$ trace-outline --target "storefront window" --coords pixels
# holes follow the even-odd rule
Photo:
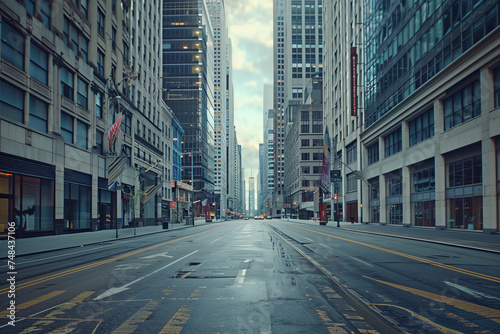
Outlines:
[[[17,226],[22,232],[49,231],[53,231],[54,213],[54,181],[27,176],[15,175],[15,218]]]
[[[388,223],[391,224],[402,224],[403,220],[403,207],[401,203],[397,204],[389,205],[387,206],[388,214]]]
[[[65,230],[72,230],[91,229],[91,187],[69,183],[65,183],[64,187],[64,226]]]
[[[413,203],[414,213],[414,226],[422,226],[435,227],[435,201],[424,201],[422,202],[417,202]]]
[[[449,199],[448,202],[448,227],[452,228],[474,230],[483,230],[482,211],[482,196],[477,196],[475,197],[469,197]]]

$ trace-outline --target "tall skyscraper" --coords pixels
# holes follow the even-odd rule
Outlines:
[[[285,164],[284,143],[287,125],[292,123],[296,114],[306,86],[311,77],[317,72],[322,71],[322,49],[323,45],[322,10],[322,0],[294,0],[290,1],[274,0],[274,104],[274,130],[275,186],[273,200],[273,216],[281,217],[284,204],[284,168]]]
[[[274,121],[273,98],[273,85],[264,85],[263,90],[263,147],[262,164],[263,166],[261,179],[262,189],[262,206],[263,210],[259,213],[263,213],[266,206],[270,208],[273,202],[274,180],[274,172],[275,168],[274,157]]]
[[[172,109],[184,130],[182,147],[183,151],[192,153],[191,157],[185,153],[182,163],[183,167],[182,179],[189,182],[194,174],[195,200],[203,200],[208,198],[209,203],[213,203],[214,183],[214,55],[214,33],[208,9],[204,0],[173,1],[163,0],[163,79],[164,99]],[[191,162],[192,157],[194,169]]]
[[[215,192],[214,201],[218,210],[218,216],[227,209],[228,191],[228,178],[233,176],[228,167],[228,131],[227,120],[230,116],[229,102],[229,87],[230,55],[227,51],[230,49],[226,21],[225,8],[223,0],[207,0],[207,4],[214,33],[214,119],[214,141],[215,145],[214,176]]]
[[[248,187],[248,204],[249,202],[248,210],[248,214],[249,216],[253,216],[255,213],[255,179],[252,175],[250,178],[249,176]]]
[[[341,178],[345,182],[332,182],[331,192],[338,195],[335,201],[332,196],[328,201],[332,214],[332,218],[349,220],[352,218],[357,222],[361,216],[361,190],[361,181],[356,174],[361,170],[362,166],[360,143],[361,126],[363,121],[364,111],[363,91],[364,67],[362,66],[364,57],[363,48],[363,4],[355,1],[334,1],[325,2],[323,16],[325,36],[324,47],[324,88],[323,105],[325,126],[324,131],[328,127],[332,145],[331,154],[332,169],[341,172]],[[343,166],[343,161],[348,167]]]

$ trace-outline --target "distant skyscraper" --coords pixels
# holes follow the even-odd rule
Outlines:
[[[274,0],[274,131],[274,158],[275,164],[274,177],[273,216],[281,216],[284,203],[284,168],[285,164],[284,141],[287,125],[293,121],[307,84],[311,77],[322,69],[323,44],[322,17],[322,0]]]
[[[214,48],[214,33],[205,0],[195,0],[177,1],[163,0],[163,77],[164,99],[172,109],[184,130],[182,148],[184,152],[192,152],[194,159],[194,171],[191,170],[191,162],[185,154],[182,162],[183,168],[183,180],[188,181],[194,173],[195,199],[203,200],[207,198],[212,202],[214,189]]]
[[[249,203],[249,209],[248,207],[249,216],[253,216],[255,212],[255,179],[252,175],[251,177],[249,177],[248,185]]]
[[[233,158],[228,156],[229,141],[233,138],[229,134],[228,119],[234,115],[227,115],[233,111],[229,108],[232,105],[231,96],[228,91],[233,88],[230,82],[231,63],[230,42],[226,25],[225,7],[223,0],[206,0],[214,33],[214,131],[215,153],[214,174],[215,194],[214,201],[219,212],[223,212],[227,209],[228,193],[228,178],[234,178],[234,174],[229,167],[229,159]]]

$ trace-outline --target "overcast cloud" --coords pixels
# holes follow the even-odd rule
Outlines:
[[[232,42],[233,54],[233,77],[235,108],[235,124],[239,143],[242,147],[242,163],[245,170],[245,181],[250,175],[257,176],[259,160],[259,144],[263,139],[262,111],[263,107],[263,84],[272,84],[273,74],[273,64],[272,60],[273,50],[273,37],[272,33],[273,21],[273,0],[254,0],[250,1],[236,0],[227,0],[225,4],[228,30]]]

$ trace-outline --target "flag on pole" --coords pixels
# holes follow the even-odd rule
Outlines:
[[[323,164],[322,168],[321,185],[324,190],[329,190],[330,188],[330,139],[329,134],[328,127],[326,127],[323,145]]]
[[[208,198],[203,200],[201,205],[204,206],[206,206],[208,201]]]
[[[124,115],[123,115],[117,120],[119,121],[115,122],[108,133],[108,137],[110,146],[111,148],[113,146],[114,142],[119,131],[121,125],[122,119]]]

